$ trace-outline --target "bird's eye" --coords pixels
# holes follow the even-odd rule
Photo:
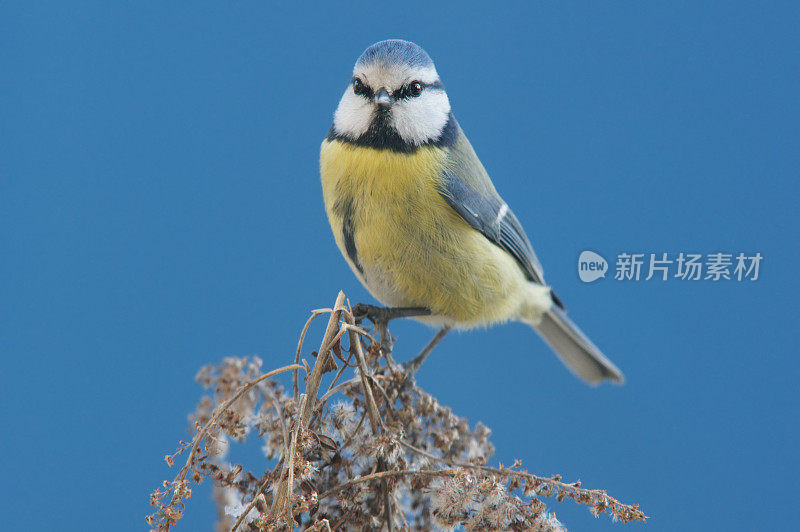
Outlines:
[[[420,95],[423,89],[421,82],[417,81],[412,81],[407,87],[406,91],[408,95],[412,97],[416,97]]]
[[[355,94],[360,95],[366,95],[368,91],[366,85],[358,78],[354,78],[353,83],[353,89]]]

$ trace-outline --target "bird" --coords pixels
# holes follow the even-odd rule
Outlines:
[[[357,278],[374,297],[389,308],[413,310],[407,314],[424,323],[440,328],[432,344],[453,328],[463,330],[511,321],[523,322],[533,327],[573,373],[592,386],[606,380],[622,384],[624,375],[567,316],[563,303],[545,282],[542,268],[521,223],[496,189],[452,112],[450,101],[431,57],[418,44],[393,38],[370,45],[357,60],[320,151],[320,173],[325,209],[338,247]]]

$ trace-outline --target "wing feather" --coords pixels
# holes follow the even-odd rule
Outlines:
[[[444,172],[440,193],[448,204],[471,226],[495,244],[506,250],[515,258],[531,281],[544,284],[542,268],[520,223],[514,214],[498,194],[481,194],[455,174]]]

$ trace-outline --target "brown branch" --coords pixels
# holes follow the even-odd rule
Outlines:
[[[243,395],[259,383],[269,378],[284,372],[295,369],[304,369],[300,366],[293,364],[269,372],[263,375],[241,387],[239,391],[220,408],[218,408],[216,413],[194,437],[191,451],[187,460],[186,465],[182,467],[176,480],[179,479],[184,480],[190,468],[199,447],[199,443],[203,440],[210,429],[219,419],[224,412]]]
[[[553,486],[558,492],[568,491],[572,491],[586,496],[591,498],[602,497],[607,498],[610,504],[614,505],[641,515],[641,519],[635,520],[644,520],[648,517],[638,509],[638,507],[624,504],[610,496],[603,490],[592,490],[580,487],[580,481],[571,484],[563,482],[555,478],[543,477],[532,474],[526,471],[518,471],[513,469],[497,468],[454,461],[433,455],[402,440],[398,440],[401,445],[416,453],[438,462],[457,467],[473,469],[504,476],[515,476],[526,480],[530,480],[538,483]]]
[[[324,336],[318,353],[316,362],[308,379],[306,391],[307,400],[306,404],[306,408],[301,411],[300,422],[300,426],[307,427],[311,413],[313,412],[316,404],[316,398],[323,372],[326,365],[327,359],[330,355],[329,351],[333,344],[332,339],[336,336],[339,318],[343,309],[343,303],[345,298],[344,293],[340,291],[337,298]]]
[[[301,350],[304,342],[305,337],[309,327],[315,318],[324,313],[332,312],[332,309],[319,309],[312,311],[311,315],[306,322],[302,330],[295,355],[295,364],[299,364]],[[298,373],[296,369],[293,373],[293,395],[296,401],[299,401]]]
[[[171,466],[176,455],[191,447],[187,461],[173,481],[151,494],[151,504],[160,509],[146,520],[164,532],[181,518],[192,489],[188,475],[198,483],[204,478],[213,479],[216,488],[232,489],[239,497],[235,522],[220,512],[220,520],[234,532],[251,520],[251,527],[261,530],[299,527],[308,531],[368,526],[376,520],[385,521],[389,530],[438,526],[477,527],[561,529],[559,523],[546,513],[543,497],[571,498],[589,506],[595,516],[606,511],[623,521],[647,520],[637,505],[625,505],[603,491],[582,488],[580,482],[566,483],[559,476],[541,477],[522,470],[518,461],[510,467],[484,466],[492,451],[485,429],[470,431],[468,424],[419,388],[396,375],[391,357],[372,356],[379,344],[368,333],[356,325],[340,291],[332,309],[314,310],[303,326],[295,354],[295,363],[253,378],[257,365],[246,365],[246,359],[226,359],[215,375],[212,369],[203,369],[204,385],[216,385],[215,402],[230,397],[214,407],[206,397],[197,409],[196,419],[209,419],[202,426],[197,422],[195,437],[167,459]],[[230,470],[211,455],[220,432],[240,439],[251,427],[258,427],[271,457],[281,454],[280,459],[259,477],[236,466]],[[313,368],[300,356],[313,320],[326,312],[330,315]],[[291,395],[265,380],[287,371],[293,372]],[[338,419],[325,404],[338,392],[350,399]],[[418,511],[407,516],[395,502],[394,493],[410,496]],[[331,375],[324,395],[320,386],[334,356],[344,364]],[[418,490],[425,486],[440,486],[445,496]],[[280,426],[268,415],[267,401],[275,408]],[[408,467],[418,461],[413,454],[425,457],[430,465]],[[301,393],[298,371],[306,371],[305,390]],[[350,344],[346,353],[340,345],[346,333]],[[371,489],[348,489],[375,481]],[[357,367],[358,375],[348,379],[345,372]],[[246,408],[230,410],[243,397]],[[433,440],[436,449],[429,452],[415,446],[426,447]],[[477,455],[463,452],[477,444]],[[445,459],[439,449],[452,449]],[[368,419],[370,430],[363,428]]]
[[[344,293],[340,291],[335,302],[315,363],[307,379],[305,394],[301,395],[298,417],[292,432],[292,439],[288,459],[283,461],[288,469],[285,482],[282,475],[274,495],[272,507],[270,511],[270,519],[275,519],[282,507],[286,513],[291,514],[291,497],[294,479],[294,455],[298,439],[306,430],[315,407],[316,397],[327,360],[330,355],[330,350],[337,338],[338,323],[341,313],[344,309],[343,304],[345,298]],[[290,520],[292,515],[288,515]]]
[[[452,477],[459,473],[457,469],[423,470],[406,469],[404,470],[396,470],[376,472],[353,479],[328,490],[317,497],[321,500],[326,498],[333,494],[360,483],[375,480],[387,478],[407,476],[423,476],[432,477],[443,476]]]
[[[367,407],[371,427],[374,435],[379,435],[381,425],[379,413],[377,407],[368,378],[369,374],[364,355],[357,332],[348,328],[351,345],[355,344],[355,352],[359,368],[359,372],[366,399]]]
[[[351,348],[354,346],[356,356],[361,380],[365,395],[367,408],[373,435],[377,436],[380,433],[381,421],[378,408],[374,398],[370,382],[369,381],[370,375],[366,362],[361,343],[359,334],[364,332],[354,325],[354,320],[351,314],[347,313],[345,316],[346,323],[343,325],[342,330],[348,330]],[[383,483],[385,517],[388,532],[394,532],[394,526],[393,528],[389,484],[384,480]],[[386,468],[382,460],[379,460],[379,467]]]

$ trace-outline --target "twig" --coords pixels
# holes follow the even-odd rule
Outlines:
[[[394,530],[392,514],[392,508],[391,497],[388,482],[385,478],[382,482],[383,486],[384,494],[384,498],[385,518],[387,525],[387,532],[393,532]]]
[[[317,409],[320,409],[329,398],[336,393],[349,386],[357,383],[361,381],[360,377],[355,377],[330,389],[318,400],[318,404]],[[383,378],[379,374],[372,377],[374,378],[378,377]]]
[[[277,399],[268,386],[262,388],[270,397],[277,412],[281,422],[283,441],[284,456],[283,460],[285,460],[289,452],[288,441],[288,433],[282,409]],[[259,495],[263,493],[270,480],[268,475],[255,492],[252,499],[246,508],[239,516],[230,530],[233,532],[239,527],[245,518],[257,503]]]
[[[415,475],[422,476],[446,476],[450,477],[458,475],[458,469],[422,470],[404,469],[406,470],[397,470],[376,472],[353,479],[328,490],[319,496],[319,501],[331,495],[354,485],[372,480],[402,476],[411,476]]]
[[[328,532],[332,532],[328,519],[322,519],[306,529],[304,532],[320,532],[324,530]]]
[[[295,357],[295,364],[299,364],[301,350],[304,342],[305,337],[309,327],[315,318],[324,313],[332,312],[332,309],[317,309],[312,311],[311,315],[306,322],[302,330],[298,344]],[[297,373],[296,369],[293,373],[293,394],[295,401],[299,401],[298,371]]]
[[[369,380],[370,376],[368,372],[359,334],[359,328],[355,326],[353,322],[350,321],[343,326],[343,329],[347,329],[349,333],[349,338],[351,346],[355,346],[355,352],[359,368],[359,372],[364,390],[370,422],[373,434],[377,436],[379,433],[381,422],[378,410]],[[390,492],[388,482],[384,480],[383,482],[385,517],[388,532],[394,532],[391,507]],[[379,460],[379,466],[382,470],[386,467],[382,460]],[[347,315],[346,319],[353,320],[352,315]]]
[[[552,486],[559,491],[571,491],[591,497],[603,497],[608,499],[610,504],[636,512],[641,513],[641,517],[645,518],[647,517],[636,508],[629,505],[624,504],[610,496],[603,490],[592,490],[580,487],[580,482],[571,484],[563,482],[554,478],[543,477],[532,474],[526,471],[518,471],[511,469],[497,468],[454,461],[433,455],[402,440],[398,440],[401,445],[416,453],[426,457],[435,461],[441,462],[451,466],[474,469],[503,476],[514,476],[542,484],[546,484]]]
[[[206,397],[199,405],[195,418],[209,420],[204,424],[196,423],[196,434],[190,443],[182,443],[178,452],[165,458],[169,464],[191,446],[187,461],[176,478],[151,494],[151,504],[159,509],[146,522],[163,532],[180,519],[191,494],[191,480],[213,479],[215,485],[234,489],[240,501],[249,500],[236,519],[224,517],[221,505],[219,525],[232,526],[231,532],[250,527],[267,530],[296,528],[320,532],[347,526],[362,527],[385,520],[388,532],[414,527],[431,528],[435,522],[446,526],[526,528],[549,523],[543,497],[572,498],[577,503],[589,505],[594,516],[607,511],[624,522],[647,520],[637,505],[624,505],[603,491],[581,488],[580,481],[566,484],[560,476],[542,477],[524,471],[518,461],[509,467],[489,467],[484,465],[492,449],[484,429],[470,431],[465,419],[456,417],[417,387],[413,380],[397,374],[392,358],[384,351],[385,362],[377,355],[378,341],[357,325],[341,291],[332,309],[314,310],[302,329],[295,354],[295,363],[254,378],[246,359],[227,359],[216,374],[205,368],[201,382],[217,386],[212,400],[222,402],[212,409]],[[241,465],[229,470],[212,456],[221,434],[245,435],[249,427],[266,427],[265,445],[269,457],[282,456],[260,476],[249,472],[241,473]],[[313,367],[300,357],[312,320],[324,313],[330,315]],[[276,383],[264,381],[287,370],[293,373],[293,395],[288,395]],[[342,393],[351,400],[340,417],[325,406],[335,394]],[[415,511],[406,516],[393,494],[410,496]],[[246,419],[231,408],[244,397],[250,407]],[[326,378],[327,390],[322,394],[322,379],[330,370],[334,357],[344,364]],[[271,401],[280,421],[280,429],[268,415],[267,401]],[[299,370],[305,370],[304,394],[300,388]],[[358,375],[350,378],[345,374],[349,368],[357,368]],[[477,460],[466,451],[477,444]],[[347,333],[350,346],[345,352],[342,344]],[[441,481],[442,496],[427,491],[437,491]],[[370,431],[363,427],[369,419]],[[228,504],[219,498],[217,505]]]
[[[330,390],[336,383],[346,370],[347,368],[352,367],[356,367],[350,362],[354,354],[350,353],[346,360],[344,357],[339,357],[342,363],[342,367],[337,373],[332,381],[329,385],[328,390]]]
[[[352,434],[350,434],[340,448],[339,451],[340,452],[346,449],[351,444],[355,437],[358,433],[363,425],[364,421],[366,418],[366,412],[361,417]]]
[[[287,522],[293,520],[293,516],[291,510],[294,479],[294,461],[298,440],[304,429],[300,425],[293,431],[292,442],[290,448],[290,453],[288,463],[288,478],[286,491],[287,509]],[[307,395],[301,395],[301,400],[300,411],[302,411],[307,401]]]
[[[380,430],[380,418],[371,387],[368,381],[368,371],[363,351],[359,339],[358,333],[352,323],[348,324],[354,327],[348,328],[350,343],[355,346],[355,353],[359,368],[359,372],[364,390],[367,406],[367,410],[373,434],[378,435]],[[352,316],[347,317],[352,320]]]
[[[277,399],[272,391],[268,386],[263,387],[264,391],[268,394],[273,404],[280,419],[283,439],[284,457],[288,452],[288,431],[286,426],[286,422],[283,415],[283,411]]]
[[[337,332],[339,318],[343,309],[343,303],[345,298],[344,293],[340,291],[339,293],[317,356],[317,360],[308,378],[306,391],[307,401],[304,409],[301,410],[300,421],[301,426],[306,427],[316,404],[316,396],[327,360],[330,355],[329,350],[333,344],[332,340]]]
[[[235,532],[250,512],[256,505],[258,500],[258,496],[263,493],[270,479],[268,476],[261,484],[248,505],[245,509],[239,516],[234,523],[231,529],[231,532]]]
[[[235,402],[243,395],[259,383],[269,378],[284,372],[295,369],[304,369],[300,366],[293,364],[269,372],[248,383],[240,388],[236,394],[219,408],[216,413],[202,428],[195,436],[193,440],[192,448],[186,463],[179,472],[179,474],[176,479],[184,480],[190,468],[199,447],[200,442],[203,440],[210,429],[219,419],[222,414]]]
[[[292,441],[289,452],[289,459],[284,461],[288,469],[287,480],[283,481],[283,474],[275,492],[272,507],[270,511],[270,518],[274,519],[282,506],[288,504],[289,508],[285,510],[291,515],[291,496],[294,478],[294,455],[298,438],[307,429],[316,401],[316,396],[329,353],[337,333],[339,317],[343,309],[344,293],[340,291],[333,309],[314,365],[307,378],[306,391],[301,397],[297,420],[292,431]],[[293,517],[289,515],[289,520]]]

